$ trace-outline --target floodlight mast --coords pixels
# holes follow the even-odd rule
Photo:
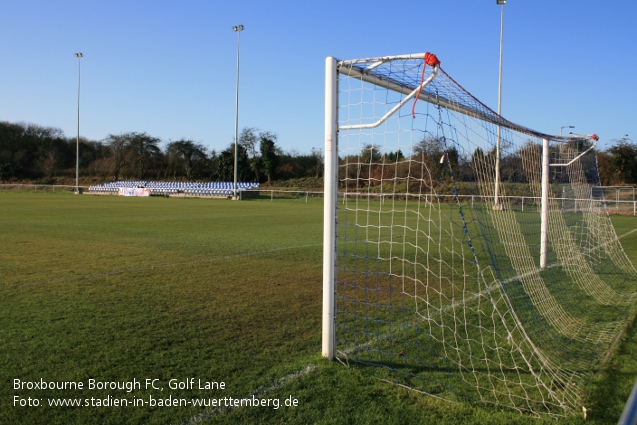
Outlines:
[[[80,51],[74,54],[78,59],[78,79],[77,102],[77,128],[76,151],[76,183],[75,194],[80,194],[79,183],[79,149],[80,127],[80,78],[81,72],[80,65],[81,59],[83,55]]]
[[[244,27],[243,25],[232,26],[233,31],[237,32],[238,37],[237,48],[237,61],[236,84],[236,97],[235,120],[235,129],[234,164],[234,173],[233,196],[234,199],[238,199],[237,196],[237,180],[238,158],[238,122],[239,100],[239,80],[240,58],[240,34]]]
[[[501,126],[498,125],[497,130],[496,153],[495,178],[495,184],[494,203],[493,210],[501,210],[502,208],[499,202],[500,169],[501,145]],[[502,73],[503,51],[504,12],[504,5],[506,4],[506,0],[496,0],[497,4],[502,6],[501,13],[500,42],[499,65],[499,78],[498,101],[498,115],[501,116],[502,83]]]

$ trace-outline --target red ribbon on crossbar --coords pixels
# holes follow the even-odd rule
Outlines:
[[[433,54],[426,52],[424,56],[424,64],[422,69],[422,73],[420,85],[418,92],[414,100],[412,107],[412,116],[415,120],[415,109],[416,103],[420,95],[423,85],[425,74],[425,70],[427,65],[433,66],[440,65],[440,61],[438,59],[435,54]]]

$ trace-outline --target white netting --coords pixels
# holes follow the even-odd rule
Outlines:
[[[424,66],[423,57],[348,61],[338,62],[338,174],[336,312],[337,351],[341,359],[371,366],[386,380],[447,399],[490,403],[536,414],[561,415],[580,410],[581,386],[606,355],[634,310],[637,273],[625,255],[612,228],[598,184],[594,149],[582,155],[590,146],[591,140],[552,137],[506,121],[484,106],[436,66]],[[540,267],[542,139],[550,139],[550,174],[546,266]],[[497,204],[494,208],[496,165],[501,170]],[[500,137],[500,160],[495,152]]]

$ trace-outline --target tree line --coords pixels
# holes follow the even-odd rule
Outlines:
[[[234,177],[234,142],[221,151],[210,150],[200,143],[187,139],[165,142],[146,133],[130,132],[121,134],[110,134],[103,140],[97,141],[80,138],[80,175],[85,181],[138,180],[232,181]],[[76,138],[66,138],[61,129],[23,123],[0,122],[0,181],[7,182],[21,180],[43,181],[75,177],[76,149]],[[374,181],[381,181],[391,173],[402,176],[401,166],[413,174],[419,172],[408,165],[409,159],[427,162],[430,175],[442,180],[450,180],[452,174],[462,181],[474,181],[472,164],[493,156],[496,152],[484,152],[478,148],[469,153],[460,152],[454,147],[446,147],[444,140],[428,137],[416,144],[412,152],[398,151],[381,153],[381,149],[372,145],[366,146],[356,158],[340,158],[341,162],[354,162],[359,165],[346,171],[342,178],[368,179],[368,183]],[[256,181],[261,183],[312,177],[321,178],[323,170],[322,150],[313,149],[311,154],[285,153],[277,145],[277,134],[246,126],[240,133],[237,152],[237,175],[239,181]],[[628,137],[612,141],[609,148],[597,152],[597,166],[601,185],[637,185],[637,146]],[[520,154],[526,150],[540,148],[530,144],[519,151],[501,158],[500,168],[502,182],[523,180]]]
[[[188,139],[165,142],[144,132],[131,132],[120,134],[110,134],[103,140],[97,141],[79,138],[79,162],[81,178],[86,181],[137,180],[233,181],[234,177],[234,167],[235,147],[233,142],[223,151],[210,150],[202,144]],[[65,137],[61,129],[41,126],[35,124],[0,122],[0,181],[6,182],[19,180],[50,181],[59,178],[70,178],[75,176],[77,139]],[[244,128],[240,134],[237,152],[237,175],[239,181],[264,183],[279,180],[322,176],[323,164],[322,151],[313,149],[311,154],[285,153],[276,145],[278,137],[275,133],[254,128]]]
[[[605,150],[598,153],[598,164],[601,182],[603,186],[622,185],[637,185],[637,145],[626,136],[620,139],[614,140],[611,146]]]
[[[369,144],[363,147],[360,153],[339,159],[344,166],[339,169],[339,179],[360,188],[380,187],[385,182],[395,180],[406,182],[409,176],[411,190],[421,190],[430,191],[441,185],[447,186],[447,190],[453,190],[454,183],[468,182],[472,183],[478,180],[477,172],[486,175],[494,173],[496,152],[494,148],[486,152],[478,146],[472,151],[461,151],[455,143],[447,143],[444,138],[430,136],[424,138],[415,144],[411,152],[384,152],[380,147]],[[604,150],[597,151],[595,155],[584,156],[581,161],[585,170],[584,174],[589,184],[606,186],[629,185],[637,185],[637,145],[625,136],[621,139],[611,141],[611,146]],[[528,183],[529,172],[539,172],[541,160],[542,149],[540,145],[529,140],[521,146],[515,147],[504,143],[499,163],[500,181],[506,183]],[[574,141],[561,146],[550,146],[549,155],[557,163],[566,163],[580,152],[584,152],[592,145],[588,142]],[[566,183],[570,179],[566,167],[550,167],[550,179],[555,183]],[[416,188],[417,184],[426,187]],[[535,171],[531,164],[536,164]],[[525,167],[532,167],[527,171]]]

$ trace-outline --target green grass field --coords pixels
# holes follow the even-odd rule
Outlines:
[[[583,415],[559,420],[524,416],[516,412],[485,406],[446,402],[382,382],[364,369],[321,359],[322,203],[318,200],[259,200],[239,202],[204,199],[131,198],[47,193],[2,192],[0,202],[0,423],[42,424],[69,423],[151,424],[208,423],[406,423],[525,424],[584,423]],[[616,423],[637,376],[637,330],[632,325],[607,368],[593,378],[585,393],[590,404],[587,423]],[[232,397],[271,400],[271,406],[224,408],[209,406],[150,406],[151,401],[207,400]],[[637,217],[613,217],[617,232],[632,262],[637,259]],[[83,389],[14,389],[16,378],[24,382],[83,382]],[[90,379],[100,382],[140,382],[137,389],[87,389]],[[90,406],[72,407],[48,406],[59,399],[81,400]],[[129,406],[91,406],[108,398],[128,400]],[[224,381],[225,389],[199,389],[199,382]],[[194,378],[194,388],[170,389],[169,382],[188,383]],[[148,378],[164,391],[144,386]],[[291,396],[297,406],[284,405]]]

